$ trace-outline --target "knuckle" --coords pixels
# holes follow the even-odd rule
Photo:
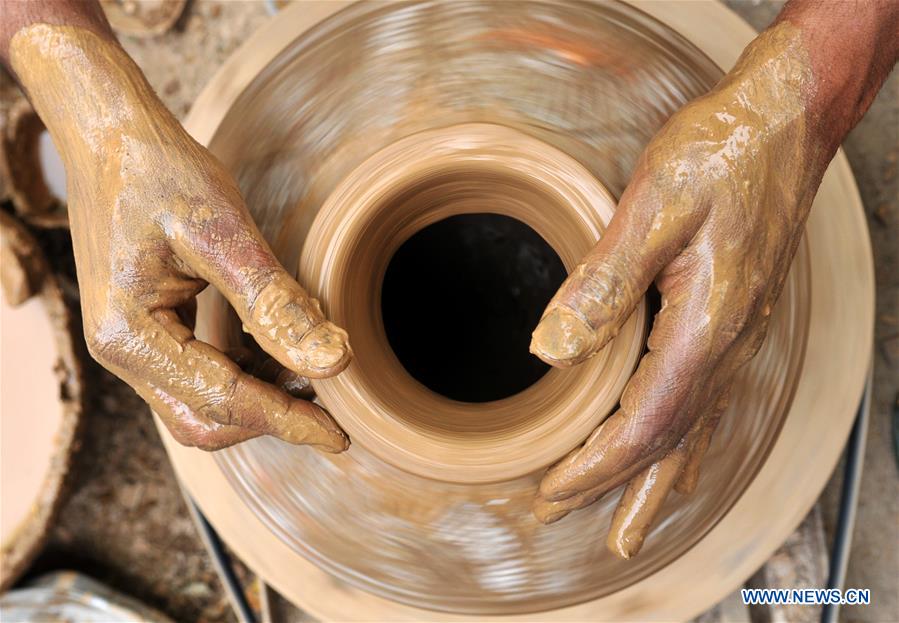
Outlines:
[[[133,324],[124,314],[110,312],[101,314],[100,317],[85,323],[85,340],[88,351],[93,358],[105,367],[113,366],[126,367],[130,358],[128,345],[134,342],[136,335]]]
[[[227,444],[222,442],[221,440],[207,433],[202,435],[198,438],[193,439],[190,446],[208,452],[216,451],[226,446]]]
[[[275,306],[285,304],[283,285],[274,271],[264,270],[259,270],[245,277],[245,304],[251,316],[254,320],[269,311]]]
[[[206,392],[203,401],[195,405],[194,409],[198,415],[221,425],[241,425],[242,419],[240,412],[234,404],[238,388],[239,376],[235,373],[222,381],[222,385]]]
[[[763,275],[756,271],[751,276],[748,284],[747,291],[748,300],[755,302],[759,302],[765,299],[768,290],[769,284],[768,280]]]
[[[718,346],[717,353],[721,355],[737,346],[743,340],[747,330],[751,327],[755,315],[751,307],[741,306],[732,310],[722,322],[718,333],[717,346]]]
[[[196,448],[205,451],[213,451],[221,449],[225,445],[217,436],[206,430],[185,430],[177,426],[173,426],[166,423],[168,430],[177,443],[183,446]]]
[[[573,307],[587,311],[595,325],[607,320],[612,316],[621,315],[625,312],[630,310],[630,302],[632,298],[628,282],[622,275],[620,271],[606,263],[606,261],[592,266],[583,265],[580,270],[581,277],[573,295]]]
[[[734,310],[729,322],[729,327],[732,338],[733,342],[742,335],[750,325],[754,316],[753,310],[749,307],[742,306]]]
[[[767,323],[765,323],[749,335],[741,351],[738,363],[739,367],[743,365],[753,358],[759,351],[764,343],[767,335]]]
[[[175,440],[177,442],[181,445],[187,447],[196,447],[196,442],[194,437],[187,433],[177,426],[175,426],[164,420],[163,420],[169,432]]]

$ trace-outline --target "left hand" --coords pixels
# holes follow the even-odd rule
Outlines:
[[[804,102],[803,88],[809,78],[791,26],[783,23],[762,35],[746,52],[732,72],[709,94],[693,102],[673,116],[646,148],[603,238],[572,273],[550,303],[533,336],[531,350],[547,363],[560,367],[574,366],[598,352],[617,332],[654,279],[663,299],[648,341],[648,351],[624,391],[619,410],[543,478],[534,507],[535,516],[547,524],[589,504],[630,480],[614,520],[609,546],[625,559],[638,551],[649,525],[672,487],[688,493],[696,484],[698,464],[708,445],[736,371],[755,355],[764,339],[770,314],[789,270],[813,198],[832,152],[816,140]]]

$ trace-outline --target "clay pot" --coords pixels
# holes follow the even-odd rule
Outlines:
[[[671,495],[639,557],[625,563],[603,547],[617,493],[549,527],[536,523],[529,508],[543,468],[582,438],[611,410],[640,350],[643,318],[637,314],[609,348],[582,368],[550,372],[519,394],[476,405],[450,400],[416,383],[390,346],[380,313],[379,284],[398,246],[428,224],[451,215],[490,209],[523,221],[545,239],[568,268],[596,240],[645,143],[678,107],[712,87],[722,71],[687,40],[631,5],[612,3],[419,2],[297,6],[235,56],[198,101],[187,125],[235,174],[250,210],[280,260],[320,297],[331,318],[348,328],[357,358],[340,377],[314,384],[320,399],[354,438],[350,451],[334,457],[263,437],[210,455],[180,447],[162,433],[179,474],[220,533],[266,580],[320,618],[338,620],[446,620],[448,612],[485,618],[546,611],[547,620],[689,618],[736,588],[793,529],[816,497],[846,438],[869,349],[833,328],[851,321],[870,333],[872,273],[863,238],[862,212],[829,208],[824,219],[814,211],[760,353],[743,371],[703,466],[699,487],[693,497]],[[641,4],[697,38],[708,32],[737,33],[732,43],[705,46],[730,65],[752,34],[718,5]],[[203,293],[197,316],[197,336],[225,349],[246,343],[238,320],[218,292]],[[826,176],[821,195],[836,206],[859,205],[843,161],[838,172]],[[820,427],[815,445],[801,443],[812,426]],[[811,257],[824,268],[812,274]]]
[[[531,473],[559,459],[584,438],[612,411],[643,349],[646,306],[639,307],[611,345],[585,365],[566,371],[553,369],[524,391],[503,399],[477,403],[452,400],[422,385],[409,374],[390,346],[381,315],[381,288],[389,262],[400,245],[426,226],[455,215],[488,212],[514,217],[532,227],[559,255],[569,271],[601,235],[614,210],[614,199],[586,168],[565,153],[523,133],[501,125],[467,124],[418,133],[392,144],[368,158],[339,184],[318,214],[308,236],[299,265],[302,282],[325,303],[327,316],[349,331],[356,357],[348,370],[336,378],[314,382],[315,391],[353,440],[382,460],[422,477],[462,483],[498,482]],[[431,331],[464,332],[461,326],[430,326]],[[415,284],[410,282],[406,305],[416,305]]]

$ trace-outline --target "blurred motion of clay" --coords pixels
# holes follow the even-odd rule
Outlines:
[[[165,441],[177,470],[204,510],[242,557],[292,600],[323,618],[439,619],[433,610],[490,618],[542,611],[552,619],[682,617],[708,607],[715,592],[733,588],[766,558],[810,506],[845,441],[868,351],[856,346],[861,340],[826,329],[831,311],[867,331],[871,287],[863,220],[842,162],[826,180],[818,199],[840,220],[812,218],[760,353],[742,373],[700,473],[679,462],[668,476],[683,475],[666,504],[643,509],[645,522],[617,523],[647,539],[640,557],[621,561],[603,547],[616,499],[607,499],[551,527],[539,525],[529,509],[541,471],[610,412],[642,346],[643,320],[637,316],[608,348],[579,368],[548,371],[524,389],[481,401],[461,398],[429,378],[447,361],[480,367],[487,350],[471,350],[467,337],[482,328],[463,323],[465,300],[493,310],[491,297],[464,299],[455,322],[442,315],[422,280],[464,263],[450,255],[497,228],[474,222],[476,216],[507,216],[535,231],[569,270],[603,227],[612,198],[621,194],[641,149],[672,112],[713,85],[722,72],[704,53],[646,14],[624,3],[442,3],[306,5],[286,8],[278,20],[234,56],[197,102],[186,125],[236,175],[253,216],[284,266],[293,267],[333,320],[352,334],[356,359],[335,379],[312,382],[319,397],[355,442],[339,457],[302,453],[271,439],[253,440],[209,457]],[[732,46],[713,60],[728,67],[751,36],[712,5],[639,4],[660,19],[691,10],[695,19],[678,22],[706,51],[728,31]],[[221,349],[245,346],[239,323],[222,297],[210,291],[199,300],[197,334]],[[794,500],[796,516],[769,513],[773,488]],[[820,444],[796,449],[813,416],[823,428]],[[444,351],[413,348],[437,335],[450,334]],[[842,268],[814,269],[817,261],[864,267],[850,279]],[[484,314],[483,323],[502,333],[515,323]],[[483,275],[468,267],[461,280],[476,284]],[[252,527],[253,539],[228,531],[236,525]],[[832,208],[839,196],[850,197],[851,210]],[[429,233],[439,224],[456,247]],[[824,378],[833,399],[817,403]],[[838,366],[820,352],[845,354]],[[388,275],[405,275],[388,287]],[[256,76],[237,84],[234,75]],[[715,23],[720,29],[686,25]]]
[[[184,10],[188,0],[101,0],[101,6],[114,31],[121,34],[137,37],[154,37],[165,33],[177,22]]]

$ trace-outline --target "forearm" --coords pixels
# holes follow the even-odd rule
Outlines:
[[[899,2],[892,0],[792,0],[786,5],[775,23],[788,22],[797,28],[809,61],[813,78],[811,87],[806,94],[809,116],[817,132],[824,136],[829,148],[835,149],[865,113],[893,67],[899,59]]]
[[[8,3],[13,10],[2,19],[3,33],[0,43],[9,65],[51,134],[67,166],[82,167],[86,174],[105,164],[110,149],[127,148],[127,141],[132,139],[163,144],[180,141],[182,132],[178,123],[160,102],[138,67],[116,41],[96,3],[64,0],[45,3]],[[42,6],[42,10],[25,10],[33,5]]]

